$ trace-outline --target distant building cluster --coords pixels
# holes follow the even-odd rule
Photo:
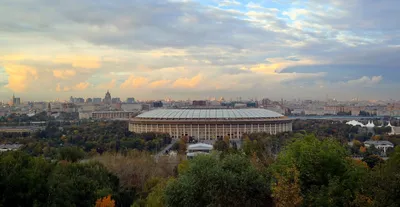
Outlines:
[[[400,102],[396,101],[361,101],[357,99],[349,101],[338,101],[334,99],[327,99],[326,101],[314,100],[302,100],[298,99],[288,100],[283,99],[276,101],[266,98],[259,100],[255,98],[244,100],[240,97],[228,100],[223,97],[191,100],[173,100],[169,98],[159,100],[139,101],[132,97],[128,97],[124,100],[119,97],[112,97],[111,91],[106,91],[104,97],[70,97],[68,101],[34,102],[21,102],[21,98],[13,96],[9,101],[0,103],[0,116],[5,116],[12,113],[25,114],[32,116],[38,113],[45,111],[48,115],[57,117],[61,113],[79,113],[80,119],[110,119],[111,116],[117,119],[127,119],[123,113],[119,116],[105,114],[114,114],[114,111],[125,112],[136,114],[155,109],[244,109],[259,108],[268,110],[288,116],[318,116],[329,115],[352,116],[360,116],[367,117],[371,116],[390,117],[400,117]],[[95,112],[101,112],[105,115],[93,115]]]

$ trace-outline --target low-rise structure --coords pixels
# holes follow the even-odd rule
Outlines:
[[[388,141],[378,141],[368,140],[370,141],[366,141],[365,140],[364,145],[369,148],[370,147],[373,145],[378,149],[383,150],[383,155],[386,156],[386,153],[387,149],[391,148],[395,148],[394,147],[393,143],[392,143]]]
[[[200,154],[208,154],[213,150],[213,146],[208,144],[202,143],[196,143],[198,144],[193,144],[188,146],[187,153],[187,158],[190,159]]]
[[[0,144],[0,152],[10,151],[14,151],[19,149],[23,146],[20,144]]]
[[[138,111],[95,111],[97,112],[92,112],[91,118],[96,119],[102,119],[119,120],[128,120],[136,116],[141,112]]]

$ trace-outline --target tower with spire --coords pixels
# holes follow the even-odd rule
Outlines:
[[[11,102],[12,106],[15,106],[20,105],[20,98],[14,96],[16,95],[13,93],[12,101]]]
[[[108,89],[107,92],[103,101],[104,104],[111,104],[112,100],[111,95]]]
[[[47,114],[49,116],[51,116],[52,113],[51,108],[51,103],[50,102],[48,103]]]

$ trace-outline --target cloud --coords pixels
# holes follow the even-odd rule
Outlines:
[[[56,87],[56,91],[59,92],[63,92],[64,91],[65,92],[70,91],[70,88],[66,86],[62,87],[61,86],[59,82]]]
[[[160,1],[156,0],[138,1],[115,0],[106,4],[90,1],[69,0],[55,3],[43,0],[27,1],[18,5],[12,0],[4,0],[0,11],[3,15],[0,21],[0,46],[0,65],[23,65],[35,70],[13,71],[22,74],[24,81],[14,85],[7,83],[10,87],[33,93],[26,93],[27,98],[36,99],[58,97],[57,93],[49,91],[58,82],[58,91],[77,91],[80,87],[82,95],[103,95],[105,88],[121,87],[121,96],[129,94],[131,88],[138,88],[137,97],[156,98],[172,93],[175,98],[187,98],[193,95],[203,97],[209,94],[236,96],[265,96],[268,90],[268,96],[295,96],[325,94],[330,91],[343,92],[338,87],[349,87],[356,84],[372,86],[379,82],[379,90],[399,88],[400,46],[399,24],[395,23],[399,16],[400,1],[329,0],[323,1],[314,0],[266,1],[245,2],[236,0],[214,1]],[[324,82],[324,90],[317,91],[309,84],[316,81]],[[373,92],[369,89],[371,96],[383,96],[387,93]],[[303,91],[296,91],[296,84],[301,82]],[[43,8],[39,14],[31,9],[38,6]],[[11,79],[8,71],[0,82]]]
[[[253,2],[249,2],[246,6],[247,8],[252,9],[259,9],[264,8],[259,4],[257,4]]]
[[[350,80],[346,82],[349,85],[353,85],[362,86],[376,84],[380,83],[383,79],[383,77],[381,76],[376,76],[370,77],[364,76],[362,77],[354,80]]]
[[[76,75],[76,71],[74,70],[53,70],[53,76],[60,79],[67,79],[72,77]]]
[[[237,6],[241,5],[241,3],[235,0],[221,0],[218,5],[221,7],[233,6]]]
[[[122,89],[139,88],[144,86],[148,84],[149,80],[147,78],[143,77],[137,77],[133,75],[131,75],[130,77],[123,82],[120,86],[121,90]]]
[[[155,81],[154,81],[150,83],[150,87],[153,88],[165,87],[172,82],[170,81],[172,80],[157,80]]]
[[[293,57],[288,57],[286,58],[270,58],[266,59],[266,63],[265,63],[254,65],[248,68],[244,68],[255,72],[259,72],[267,74],[277,74],[281,72],[285,69],[290,67],[299,66],[309,65],[320,64],[321,62],[316,61],[316,60],[304,58],[300,58],[296,57],[294,60]]]
[[[86,82],[81,82],[77,84],[72,86],[61,86],[60,82],[59,84],[58,82],[56,86],[56,91],[59,92],[77,91],[83,91],[87,89],[90,85],[90,83]]]
[[[291,9],[293,10],[283,12],[282,14],[290,17],[291,20],[295,20],[299,18],[298,17],[305,15],[308,15],[309,13],[309,11],[305,9]]]
[[[4,65],[5,71],[8,75],[8,84],[5,86],[15,92],[25,92],[28,87],[30,83],[38,78],[38,74],[36,69],[35,68],[23,65]]]
[[[88,88],[90,84],[87,82],[83,82],[76,84],[74,88],[75,90],[82,91]]]
[[[174,83],[172,84],[174,88],[193,88],[199,85],[202,80],[203,80],[203,76],[200,74],[197,75],[191,78],[180,78],[174,81]]]
[[[72,65],[72,67],[78,68],[95,69],[100,67],[101,66],[99,58],[92,56],[74,56],[64,55],[62,56],[58,56],[53,59],[53,62],[56,63],[68,64]]]
[[[110,82],[104,83],[98,85],[97,88],[105,90],[111,89],[115,88],[116,84],[116,79],[112,79]]]

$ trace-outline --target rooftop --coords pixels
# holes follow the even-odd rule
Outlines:
[[[146,112],[137,116],[137,118],[153,118],[174,119],[216,119],[247,118],[276,118],[283,117],[283,115],[269,110],[263,109],[159,109]]]
[[[368,140],[369,141],[365,141],[364,144],[373,145],[388,145],[393,146],[393,143],[392,143],[388,141],[382,140],[378,141]]]

